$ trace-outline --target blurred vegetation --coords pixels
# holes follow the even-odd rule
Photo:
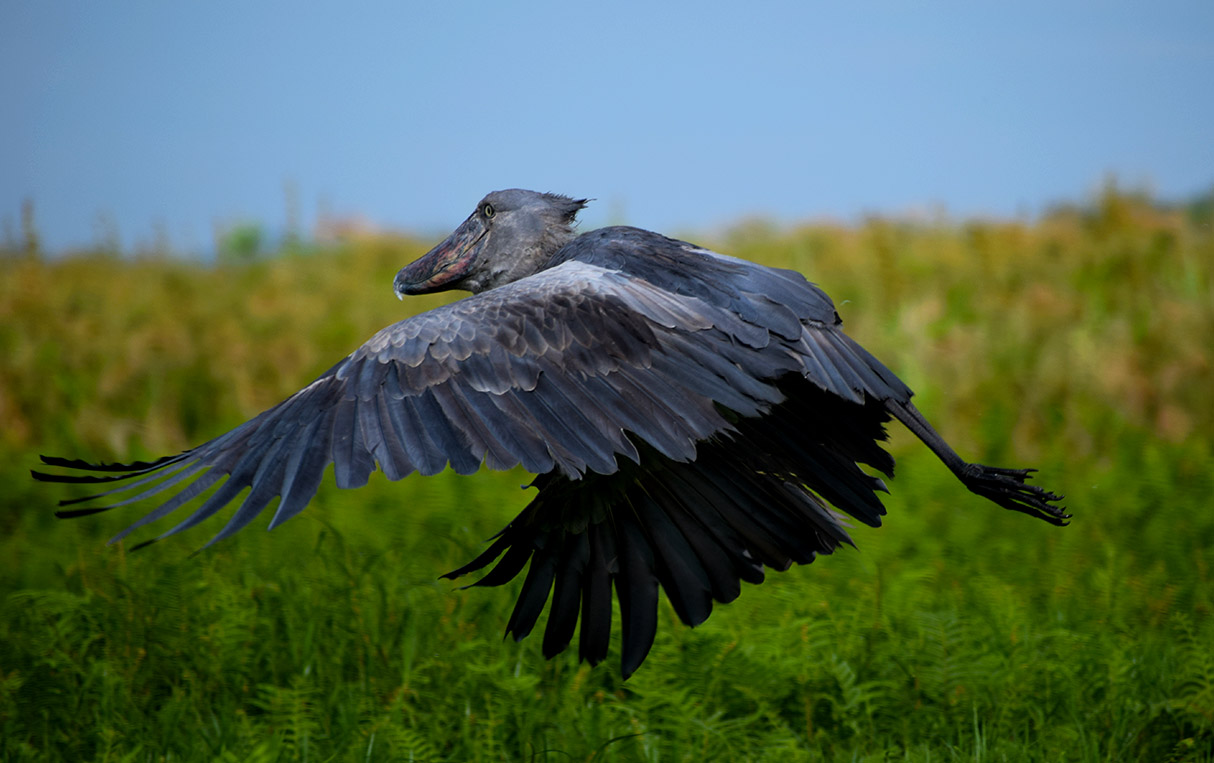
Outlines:
[[[306,513],[269,535],[251,530],[194,557],[213,525],[130,555],[103,542],[138,514],[133,509],[62,523],[51,512],[60,492],[27,478],[39,452],[124,461],[178,451],[221,432],[290,394],[381,327],[442,298],[396,301],[389,288],[394,272],[429,246],[411,239],[368,238],[271,257],[228,256],[213,264],[97,253],[44,260],[33,228],[0,258],[0,753],[4,760],[1005,760],[1214,761],[1214,596],[1212,584],[1214,457],[1214,238],[1208,217],[1111,188],[1089,204],[1063,208],[1037,222],[912,222],[875,218],[854,226],[818,224],[789,229],[748,222],[703,245],[806,273],[834,296],[850,332],[917,388],[919,405],[964,455],[990,464],[1040,466],[1039,482],[1066,495],[1076,521],[1064,530],[992,507],[965,492],[924,448],[899,431],[891,443],[899,462],[886,528],[856,530],[859,547],[767,579],[693,631],[681,626],[665,602],[655,650],[635,677],[620,681],[617,654],[594,669],[565,654],[545,662],[537,640],[501,641],[515,589],[461,590],[436,576],[463,563],[526,502],[522,472],[382,480],[353,493],[326,486]]]

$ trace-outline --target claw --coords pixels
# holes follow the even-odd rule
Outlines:
[[[1065,507],[1053,505],[1064,498],[1037,485],[1026,484],[1034,469],[1012,469],[986,466],[978,464],[967,464],[960,475],[965,485],[973,492],[1007,509],[1029,514],[1055,525],[1062,526],[1067,524],[1072,515],[1065,512]]]

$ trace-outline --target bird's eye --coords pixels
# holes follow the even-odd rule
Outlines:
[[[482,212],[485,218],[491,218],[495,215],[495,211],[494,207],[490,204],[486,203],[482,208]]]

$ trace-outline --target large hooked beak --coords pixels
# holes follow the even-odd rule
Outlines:
[[[446,239],[420,258],[400,270],[394,280],[394,290],[399,299],[405,296],[436,292],[458,287],[459,282],[466,276],[476,260],[480,245],[489,230],[475,213],[461,225]]]

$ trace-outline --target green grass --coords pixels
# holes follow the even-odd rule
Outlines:
[[[990,463],[1039,466],[1041,484],[1066,493],[1076,521],[1061,530],[971,497],[912,437],[896,432],[891,446],[900,461],[885,528],[854,531],[859,547],[768,578],[692,631],[663,602],[657,643],[643,667],[625,683],[618,676],[618,633],[608,662],[591,669],[568,654],[545,662],[537,639],[501,640],[516,588],[462,590],[437,576],[467,561],[526,501],[521,472],[373,481],[359,492],[326,487],[306,513],[269,534],[252,529],[192,557],[222,520],[135,553],[103,543],[139,513],[133,509],[67,522],[52,517],[60,491],[27,478],[39,452],[127,460],[181,450],[240,422],[297,389],[381,326],[436,301],[396,302],[388,286],[395,271],[426,248],[424,241],[372,240],[250,264],[208,267],[169,259],[130,260],[95,254],[50,261],[7,255],[0,266],[0,760],[74,761],[653,760],[1214,761],[1214,393],[1214,239],[1209,228],[1111,191],[1091,206],[1034,223],[913,224],[875,219],[854,227],[744,225],[705,243],[740,256],[803,270],[835,297],[850,332],[917,388],[919,405],[965,456]]]

